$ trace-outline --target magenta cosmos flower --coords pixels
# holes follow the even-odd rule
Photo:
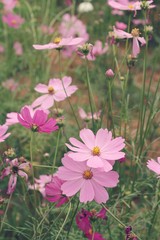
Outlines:
[[[6,176],[10,175],[10,178],[8,183],[8,187],[7,194],[10,194],[14,192],[16,185],[17,181],[17,177],[19,176],[23,178],[27,181],[28,180],[28,176],[26,172],[27,171],[31,168],[31,166],[29,162],[21,162],[16,158],[11,161],[8,160],[7,162],[9,166],[6,167],[2,172],[2,174],[0,178],[1,180]]]
[[[118,137],[114,139],[112,139],[112,134],[110,131],[109,133],[107,129],[99,129],[96,135],[89,129],[82,129],[80,132],[80,137],[84,143],[81,142],[74,138],[70,138],[69,140],[70,142],[73,146],[66,144],[69,149],[71,150],[68,154],[68,156],[79,162],[87,161],[87,165],[88,167],[97,168],[102,168],[107,172],[111,170],[112,170],[112,166],[113,160],[117,160],[120,159],[125,156],[125,153],[120,151],[125,147],[124,140],[122,137]]]
[[[46,113],[42,110],[36,110],[32,118],[31,113],[29,109],[30,108],[25,107],[21,110],[20,114],[16,115],[18,116],[19,123],[23,126],[30,129],[34,132],[44,132],[49,134],[50,133],[57,130],[58,128],[57,123],[55,119],[51,118],[48,121],[48,114]]]
[[[115,33],[117,38],[121,39],[128,38],[133,39],[132,52],[133,57],[138,57],[136,56],[140,53],[140,49],[139,42],[140,42],[142,46],[146,44],[146,39],[145,41],[144,37],[139,37],[140,33],[139,29],[137,28],[132,29],[131,33],[128,33],[122,30],[121,30],[114,28],[114,33]]]
[[[158,176],[156,177],[160,178],[160,156],[159,158],[158,156],[157,161],[153,160],[154,159],[148,160],[147,165],[147,166],[151,171],[155,172]]]
[[[74,195],[80,191],[80,202],[82,202],[86,203],[94,200],[99,204],[103,202],[104,203],[109,199],[109,195],[105,189],[105,187],[111,188],[117,186],[118,182],[118,177],[119,177],[118,173],[114,171],[106,172],[103,171],[99,169],[92,168],[92,169],[87,166],[86,161],[84,162],[77,162],[72,159],[66,154],[62,160],[63,166],[58,168],[57,176],[61,179],[65,181],[62,185],[61,187],[62,193],[69,197]]]
[[[2,16],[2,21],[8,25],[9,27],[17,29],[24,23],[24,19],[20,16],[11,12],[10,12],[6,13],[6,14]]]
[[[44,95],[38,98],[32,103],[32,107],[36,107],[40,105],[44,109],[48,109],[54,105],[54,101],[58,101],[56,102],[62,101],[73,94],[77,89],[77,88],[75,85],[71,86],[70,85],[72,81],[72,78],[66,76],[62,78],[62,82],[60,79],[50,79],[48,85],[42,84],[41,83],[36,86],[35,89],[37,92],[41,93],[45,94]],[[65,88],[65,92],[64,90]],[[66,94],[67,92],[67,96]]]
[[[60,179],[56,176],[53,176],[53,177],[50,183],[46,184],[45,189],[46,200],[50,201],[48,202],[53,202],[57,203],[56,206],[57,207],[59,207],[67,202],[68,202],[68,198],[67,196],[62,194],[61,185],[62,187],[62,184],[66,181],[64,181]]]
[[[0,142],[4,142],[4,140],[12,133],[6,133],[8,129],[8,126],[6,125],[0,125]]]
[[[9,112],[11,113],[7,113],[7,116],[5,124],[8,126],[13,125],[19,123],[18,116],[18,112]],[[50,111],[45,109],[39,108],[34,109],[29,105],[24,106],[29,109],[27,110],[31,111],[30,112],[31,117],[33,117],[36,110],[42,110],[47,114],[51,113],[50,112]]]
[[[33,47],[37,50],[53,49],[57,49],[59,50],[63,48],[65,46],[72,46],[80,44],[82,41],[83,43],[83,38],[75,38],[71,37],[65,38],[56,37],[53,42],[52,44],[52,42],[47,44],[41,45],[34,44]]]

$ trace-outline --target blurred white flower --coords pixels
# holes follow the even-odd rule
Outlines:
[[[87,2],[83,2],[79,4],[78,8],[78,12],[80,13],[89,12],[94,10],[94,8],[92,4],[93,3]]]

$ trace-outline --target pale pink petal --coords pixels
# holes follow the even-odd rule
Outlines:
[[[17,180],[17,174],[11,174],[8,184],[8,187],[7,194],[10,194],[14,192],[16,186]]]
[[[108,192],[104,189],[105,188],[95,182],[96,181],[92,180],[92,185],[94,189],[95,194],[94,199],[97,203],[101,204],[102,203],[106,203],[106,202],[109,198]]]
[[[101,148],[105,145],[108,139],[108,130],[106,129],[99,129],[96,135],[95,144],[95,146],[97,146]]]
[[[87,151],[88,150],[87,146],[83,144],[83,143],[76,139],[72,137],[70,139],[69,137],[69,142],[70,140],[71,144],[79,148],[83,149]]]
[[[66,155],[65,153],[64,158],[62,158],[62,162],[64,166],[72,171],[76,171],[78,173],[83,173],[81,172],[85,171],[86,167],[86,163],[85,162],[80,164],[69,157],[67,153]]]
[[[76,161],[77,161],[81,162],[89,159],[91,155],[90,153],[78,153],[80,152],[76,153],[69,152],[68,155],[69,157]]]
[[[79,180],[68,181],[62,184],[61,189],[63,194],[65,194],[67,196],[72,196],[76,194],[80,189],[85,182],[84,179],[77,179]],[[60,178],[61,176],[59,175],[58,177]]]
[[[82,129],[80,132],[80,137],[84,143],[85,143],[88,148],[92,150],[95,145],[95,136],[91,130],[89,129]]]
[[[88,203],[86,202],[91,201],[93,200],[95,195],[94,190],[92,184],[90,180],[86,180],[82,186],[80,192],[80,202]]]
[[[52,95],[48,95],[44,100],[42,104],[41,103],[41,107],[44,109],[48,109],[51,108],[54,104],[54,97]]]
[[[94,181],[103,186],[110,188],[117,186],[117,185],[119,181],[118,179],[119,177],[118,173],[114,171],[106,172],[102,172],[100,173],[97,171],[94,172],[94,170],[93,170],[93,174],[94,178],[93,176]]]
[[[91,151],[88,149],[82,149],[74,147],[69,144],[66,143],[65,145],[71,150],[75,152],[78,151],[76,152],[88,153]]]
[[[71,172],[71,170],[64,167],[59,167],[58,170],[58,176],[60,176],[62,180],[66,180],[68,181],[73,180],[77,180],[82,178],[82,172]]]
[[[147,165],[148,168],[153,171],[159,175],[160,175],[160,164],[154,160],[152,159],[150,160],[148,160]]]
[[[100,168],[104,166],[103,163],[103,162],[100,157],[96,156],[92,156],[92,158],[91,156],[87,162],[87,166],[91,167],[92,168]]]
[[[101,155],[102,158],[109,160],[117,160],[124,157],[125,155],[125,153],[121,152],[109,153],[111,152],[103,152]]]
[[[138,37],[138,41],[142,42],[141,43],[141,47],[142,46],[146,44],[146,39],[145,41],[144,37]]]
[[[114,165],[113,162],[115,161],[110,161],[108,162],[107,160],[103,160],[102,158],[103,164],[103,168],[105,172],[108,172],[113,169],[112,164]]]
[[[48,94],[45,94],[45,95],[38,97],[32,104],[33,109],[34,108],[42,104],[46,99],[47,97],[48,99]]]
[[[28,179],[28,175],[23,171],[19,170],[18,173],[18,175],[22,177],[23,179],[24,177],[27,182]]]
[[[62,81],[65,88],[67,88],[71,83],[72,82],[72,78],[70,77],[66,76],[62,78]]]
[[[126,32],[122,30],[114,28],[114,32],[118,38],[122,39],[125,38],[133,38],[132,34]]]
[[[82,119],[83,119],[87,118],[87,114],[86,113],[83,109],[79,107],[79,114]]]
[[[49,44],[40,45],[34,44],[33,46],[36,50],[40,50],[51,49],[55,48],[55,44],[51,43],[47,43]]]
[[[34,88],[37,92],[44,93],[48,93],[48,86],[43,84],[39,84]]]
[[[134,37],[133,40],[132,53],[133,57],[137,57],[137,56],[140,52],[139,41],[138,43],[138,38]]]

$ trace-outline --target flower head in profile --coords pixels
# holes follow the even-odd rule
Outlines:
[[[91,168],[87,166],[86,161],[84,162],[78,162],[74,161],[74,157],[73,159],[68,156],[68,154],[65,154],[64,158],[62,160],[63,166],[58,168],[57,176],[61,179],[65,181],[62,185],[61,187],[62,193],[69,197],[74,195],[79,192],[80,192],[80,198],[79,196],[80,201],[85,203],[90,202],[94,200],[98,203],[105,203],[109,198],[108,192],[106,191],[105,187],[111,188],[117,186],[118,182],[119,182],[118,177],[119,177],[118,173],[114,171],[106,172],[100,169]]]
[[[41,83],[36,86],[35,89],[37,92],[41,93],[45,94],[44,95],[38,98],[32,103],[32,107],[35,107],[40,106],[44,109],[48,109],[54,105],[54,101],[58,101],[57,102],[65,100],[65,99],[73,94],[77,89],[78,88],[74,85],[71,86],[72,78],[66,76],[62,78],[62,82],[60,79],[50,79],[48,85],[42,84]],[[67,92],[67,96],[66,94]]]
[[[11,161],[8,160],[7,163],[8,166],[3,170],[1,175],[0,178],[1,180],[5,177],[9,175],[10,175],[9,181],[8,183],[8,187],[7,194],[12,194],[14,191],[15,190],[18,176],[22,177],[23,178],[27,181],[28,179],[27,171],[28,173],[28,171],[31,167],[30,163],[24,160],[24,158],[22,158],[23,160],[22,162],[21,159],[16,158]]]
[[[153,8],[156,6],[152,4],[153,2],[153,0],[149,1],[143,0],[145,1],[137,1],[121,0],[108,0],[108,5],[113,8],[119,10],[135,11],[134,12],[134,16],[136,15],[136,11],[139,10],[145,9],[144,10]]]
[[[6,125],[0,125],[0,142],[4,142],[5,139],[8,138],[11,133],[6,133],[8,129],[8,126]]]
[[[7,12],[6,14],[2,16],[2,21],[8,25],[9,27],[17,29],[21,27],[20,26],[24,23],[24,19],[20,16],[11,12]]]
[[[156,173],[158,178],[160,178],[160,157],[158,157],[156,162],[154,159],[148,160],[147,165],[148,168],[152,171]]]
[[[45,199],[49,201],[50,202],[54,202],[56,203],[56,207],[59,207],[67,202],[68,202],[68,197],[66,195],[62,194],[61,185],[62,187],[62,184],[66,181],[64,181],[60,179],[56,176],[53,176],[51,180],[47,185],[46,183],[45,190]]]
[[[32,117],[31,112],[29,108],[27,107],[23,107],[19,114],[16,116],[18,116],[18,120],[20,124],[26,128],[30,129],[34,132],[37,132],[42,133],[42,132],[50,134],[48,133],[50,133],[57,130],[58,128],[56,120],[52,118],[48,119],[48,114],[43,111],[45,110],[37,110],[35,111],[33,116]]]
[[[72,158],[79,163],[85,161],[87,162],[87,166],[91,168],[103,168],[105,172],[112,170],[112,166],[113,160],[118,160],[125,156],[125,153],[120,151],[125,147],[124,140],[122,137],[116,137],[114,140],[112,137],[112,133],[110,132],[106,129],[99,129],[96,135],[89,129],[82,129],[80,132],[80,138],[82,139],[83,143],[73,137],[69,139],[70,143],[74,146],[69,145],[71,144],[66,144],[67,147],[71,150],[68,154],[68,156]]]
[[[146,44],[146,39],[145,41],[144,37],[140,37],[140,32],[138,28],[133,28],[131,32],[132,33],[128,33],[122,30],[121,30],[114,28],[114,31],[117,37],[117,38],[122,39],[126,38],[131,39],[133,39],[132,52],[133,57],[138,57],[136,56],[140,53],[140,49],[139,42],[140,42],[142,46]]]
[[[82,41],[83,43],[83,38],[78,38],[80,37],[75,38],[71,37],[66,38],[56,37],[53,41],[53,42],[46,44],[42,45],[34,44],[33,47],[37,50],[53,49],[61,50],[63,47],[68,46],[74,46],[80,44]]]
[[[20,42],[16,41],[13,46],[15,53],[17,56],[21,56],[23,54],[23,50],[22,45]]]
[[[86,113],[83,108],[78,107],[80,108],[78,110],[80,118],[84,120],[85,122],[89,122],[92,118],[92,116],[91,112]],[[100,121],[101,111],[101,110],[93,114],[93,119],[98,121],[99,119]]]

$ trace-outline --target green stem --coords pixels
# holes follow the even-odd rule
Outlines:
[[[75,216],[77,212],[79,205],[80,201],[79,203],[79,199],[78,198],[78,202],[72,217],[69,228],[67,234],[66,239],[68,239],[69,235],[73,222]]]
[[[109,97],[109,112],[108,110],[109,119],[111,119],[111,127],[113,127],[113,134],[115,138],[115,132],[114,121],[113,117],[112,102],[112,89],[111,82],[110,81],[112,80],[108,79],[108,83]]]
[[[67,214],[63,223],[55,239],[56,240],[57,240],[66,223],[70,213],[71,209],[71,204],[70,202],[69,207]]]
[[[33,156],[33,133],[31,130],[30,148],[30,159],[32,167],[31,166],[32,176],[32,180],[34,188],[34,203],[36,209],[36,196],[35,181],[34,171]]]
[[[103,203],[101,204],[104,209],[118,222],[122,227],[126,228],[127,226],[113,214]],[[132,231],[132,232],[139,240],[143,240],[139,237]]]
[[[0,233],[2,231],[3,225],[7,214],[10,203],[11,202],[12,194],[10,194],[10,196],[5,210],[2,221],[1,222]]]
[[[90,107],[92,118],[92,123],[93,131],[95,129],[94,114],[92,103],[92,97],[91,88],[89,74],[88,68],[88,64],[86,56],[85,55],[85,60],[86,72],[87,86],[89,101]]]
[[[56,160],[58,151],[60,136],[60,128],[58,131],[57,141],[55,151],[53,162],[53,171],[56,166]]]
[[[76,122],[79,129],[80,131],[80,126],[77,118],[72,105],[69,98],[65,88],[64,84],[62,80],[62,76],[61,63],[61,50],[58,50],[59,56],[59,65],[60,79],[61,79],[63,88],[66,95],[67,99],[68,102],[74,117]]]
[[[155,204],[153,205],[152,214],[153,212],[152,217],[150,223],[150,225],[148,229],[147,238],[147,240],[151,239],[150,236],[152,232],[152,229],[154,225],[156,217],[157,212],[158,212],[160,197],[159,193],[160,183],[160,179],[159,179],[156,186],[155,199]]]

